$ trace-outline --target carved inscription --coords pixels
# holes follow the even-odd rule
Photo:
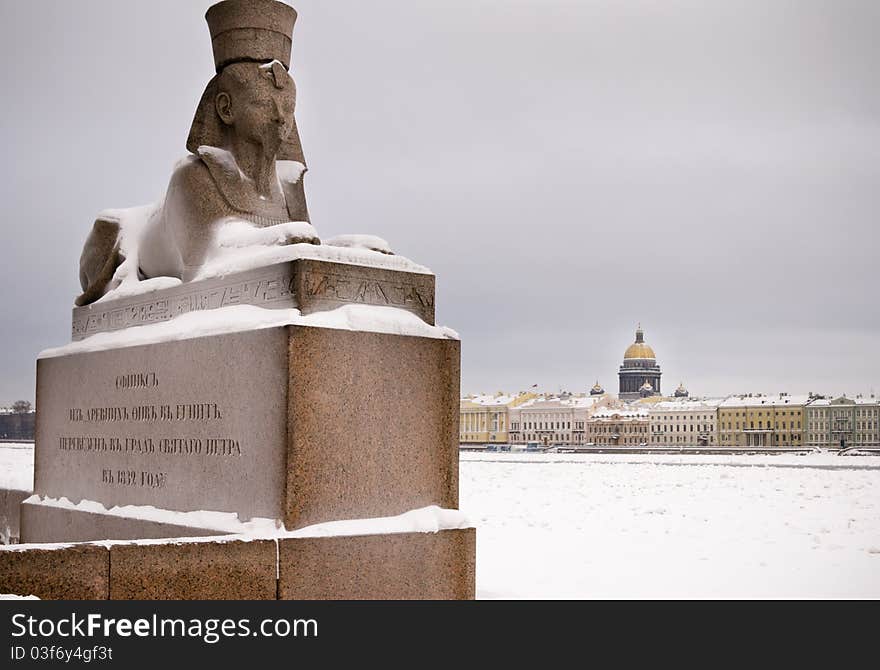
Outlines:
[[[115,380],[115,389],[120,390],[143,388],[150,388],[158,386],[159,382],[155,372],[138,372],[118,375]]]
[[[57,500],[64,498],[85,511],[101,511],[90,504],[97,503],[111,511],[113,507],[142,506],[185,512],[202,510],[237,514],[242,522],[254,517],[280,518],[286,473],[287,409],[289,334],[285,329],[267,328],[180,341],[164,342],[40,359],[36,369],[40,403],[34,459],[34,494]]]
[[[115,330],[132,326],[162,322],[186,313],[242,304],[265,306],[295,306],[292,271],[288,267],[267,275],[230,282],[220,280],[201,282],[201,288],[194,290],[191,283],[182,287],[163,290],[161,298],[143,300],[118,306],[113,303],[129,302],[125,299],[104,304],[100,302],[74,310],[72,325],[72,338],[77,340],[95,333]]]
[[[172,405],[139,405],[85,408],[68,408],[68,420],[75,423],[87,423],[145,421],[150,422],[163,421],[167,422],[180,421],[200,421],[205,422],[222,419],[222,413],[217,403],[185,403]]]
[[[150,472],[131,470],[122,470],[102,469],[101,474],[101,480],[102,484],[125,486],[134,486],[159,489],[164,487],[167,482],[167,474],[163,472]]]
[[[212,425],[222,430],[223,409],[215,402],[182,402],[171,404],[135,403],[90,407],[69,407],[65,410],[70,431],[57,437],[57,449],[67,454],[78,454],[100,460],[115,456],[143,456],[149,463],[149,469],[120,468],[102,464],[96,472],[96,478],[102,486],[164,489],[173,476],[165,468],[182,458],[195,459],[240,458],[243,454],[241,439],[221,435],[176,436],[163,434],[163,428],[176,425],[205,427],[212,432]],[[154,370],[120,373],[114,377],[110,386],[118,391],[133,392],[146,391],[160,387],[159,377]],[[149,427],[151,435],[125,434],[126,424],[132,427],[140,425]],[[114,427],[110,434],[103,433],[102,428]]]
[[[304,304],[307,299],[394,306],[410,310],[422,315],[427,310],[433,308],[434,302],[433,291],[410,283],[359,277],[353,274],[309,271],[303,273]]]

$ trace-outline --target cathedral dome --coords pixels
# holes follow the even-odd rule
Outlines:
[[[624,356],[624,360],[631,360],[635,359],[646,360],[655,360],[656,356],[652,348],[644,342],[644,335],[641,326],[637,328],[635,342],[626,349]]]
[[[647,397],[661,395],[660,380],[662,374],[654,351],[644,340],[644,334],[640,323],[635,334],[635,340],[626,350],[622,364],[619,369],[619,399],[626,401],[632,401]]]
[[[590,391],[590,396],[602,395],[606,392],[604,390],[597,380],[595,384]]]

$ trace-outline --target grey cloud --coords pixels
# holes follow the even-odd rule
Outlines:
[[[719,394],[742,391],[869,391],[879,384],[877,284],[880,159],[880,87],[878,83],[880,4],[855,1],[746,2],[385,1],[300,1],[292,64],[299,90],[298,120],[310,169],[307,186],[312,219],[322,236],[367,231],[388,238],[399,252],[432,267],[438,274],[438,319],[463,334],[463,391],[516,390],[538,382],[546,388],[585,389],[598,377],[608,390],[616,387],[616,368],[639,320],[659,357],[667,390],[683,379],[694,394]],[[212,71],[209,39],[202,15],[210,2],[6,2],[1,7],[4,108],[0,128],[6,159],[1,187],[8,259],[0,271],[8,294],[4,328],[0,404],[33,395],[34,355],[67,339],[80,245],[97,210],[146,203],[162,195],[171,166],[180,156],[198,96]]]

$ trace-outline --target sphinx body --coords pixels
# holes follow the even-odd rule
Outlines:
[[[76,299],[78,305],[91,303],[123,282],[169,276],[186,282],[196,277],[200,268],[225,245],[295,243],[300,242],[321,243],[309,224],[303,185],[305,167],[294,120],[295,86],[284,65],[275,59],[265,64],[248,61],[230,63],[208,84],[195,116],[187,145],[192,153],[174,168],[163,202],[154,208],[111,212],[97,218],[80,258],[80,278],[84,293]],[[261,236],[248,230],[277,226],[295,221],[303,224]]]
[[[239,231],[248,227],[265,228],[291,222],[308,222],[302,186],[303,164],[285,160],[284,178],[279,178],[277,184],[280,197],[275,200],[261,198],[238,166],[232,153],[216,147],[201,146],[196,156],[190,156],[180,162],[173,172],[162,207],[157,209],[144,228],[137,246],[139,271],[146,278],[162,276],[178,277],[184,281],[193,279],[202,265],[225,244],[235,243],[227,233],[234,228],[231,223],[250,224],[236,227]],[[301,235],[284,238],[286,243],[306,242],[320,243],[310,226],[300,226]],[[270,235],[264,239],[274,241],[278,239]],[[252,235],[251,239],[259,240],[259,235]]]

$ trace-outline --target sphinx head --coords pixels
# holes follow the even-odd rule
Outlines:
[[[296,99],[296,91],[294,81],[280,62],[273,61],[269,63],[240,62],[227,65],[217,77],[214,110],[221,123],[227,146],[237,141],[260,145],[267,154],[276,155],[281,145],[288,140],[294,125],[294,111]]]
[[[293,79],[282,64],[275,60],[267,63],[244,61],[226,65],[209,83],[198,106],[187,142],[187,149],[194,154],[203,145],[229,149],[234,142],[241,141],[261,146],[264,154],[275,156],[276,160],[292,160],[305,164],[295,120],[296,89]]]

